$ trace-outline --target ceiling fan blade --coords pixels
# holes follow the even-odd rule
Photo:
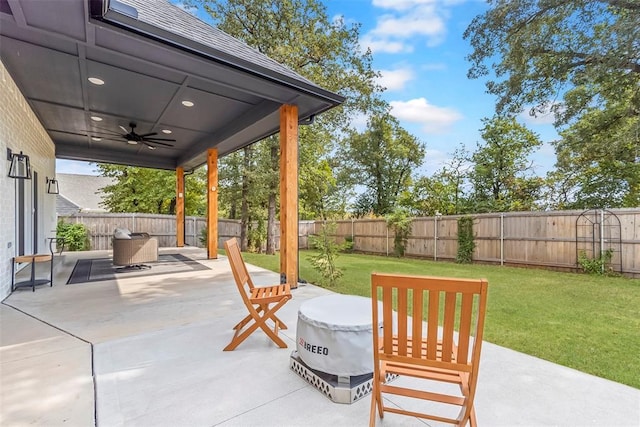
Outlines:
[[[97,136],[107,136],[118,137],[122,135],[119,133],[113,133],[98,131],[83,131],[85,130],[81,131],[90,136],[96,135]]]
[[[116,135],[120,135],[120,133],[113,130],[99,127],[95,126],[92,127],[95,129],[97,129],[102,132],[109,133]],[[95,133],[98,131],[88,130],[85,132],[91,132]]]
[[[168,141],[173,142],[177,141],[175,139],[161,138],[150,138],[146,137],[142,139],[144,139],[148,141],[153,141],[151,142],[160,141]]]
[[[139,136],[143,138],[154,135],[157,135],[157,132],[150,132],[152,133],[148,133],[140,135]]]
[[[106,141],[123,142],[123,139],[118,139],[106,137],[102,137],[101,140]],[[96,141],[96,143],[100,143],[100,141]]]
[[[150,144],[154,144],[169,147],[173,147],[173,145],[171,144],[161,142],[150,140],[142,140],[142,142],[148,145]]]
[[[128,131],[124,126],[120,125],[118,126],[127,134],[129,133],[129,129]]]

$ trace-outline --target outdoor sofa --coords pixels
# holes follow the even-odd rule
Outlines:
[[[131,233],[127,228],[116,228],[112,241],[113,251],[113,264],[120,266],[130,266],[139,265],[150,262],[157,262],[158,258],[158,243],[157,239],[150,237],[148,233]]]

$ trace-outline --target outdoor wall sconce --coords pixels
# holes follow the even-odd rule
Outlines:
[[[30,163],[29,156],[22,153],[22,151],[18,154],[12,152],[11,149],[7,148],[7,160],[11,161],[8,177],[18,179],[31,179],[31,168]]]
[[[47,193],[50,194],[59,194],[59,188],[58,181],[54,178],[48,178],[47,176],[46,180],[47,184]]]

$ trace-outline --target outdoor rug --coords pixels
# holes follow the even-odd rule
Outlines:
[[[181,254],[175,253],[160,254],[157,262],[146,263],[140,268],[133,268],[118,266],[113,266],[111,258],[83,259],[78,260],[67,283],[72,284],[111,280],[122,278],[136,277],[192,271],[207,270],[210,268]]]

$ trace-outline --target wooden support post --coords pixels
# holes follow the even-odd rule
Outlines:
[[[218,149],[209,149],[207,153],[207,243],[208,259],[217,259],[218,239]]]
[[[298,108],[294,105],[283,105],[280,109],[280,228],[281,232],[280,245],[280,271],[286,276],[286,280],[292,288],[296,288],[298,281]]]
[[[185,192],[184,171],[183,167],[177,167],[176,170],[176,247],[184,247],[185,241]]]

